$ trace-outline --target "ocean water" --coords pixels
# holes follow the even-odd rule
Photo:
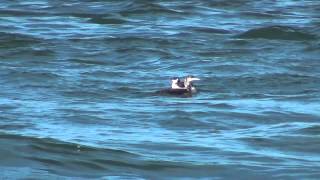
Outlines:
[[[231,1],[217,0],[208,1],[202,0],[81,0],[0,0],[0,179],[320,179],[320,2],[315,0],[302,1],[284,0],[273,1],[235,0]],[[160,95],[154,92],[170,86],[170,77],[185,76],[191,74],[202,79],[196,83],[199,93],[191,97],[180,97]]]

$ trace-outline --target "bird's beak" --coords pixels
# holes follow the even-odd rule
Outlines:
[[[201,79],[198,78],[191,78],[191,81],[197,81]]]

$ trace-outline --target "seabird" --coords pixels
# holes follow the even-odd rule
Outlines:
[[[171,89],[184,89],[185,88],[184,83],[184,81],[181,81],[180,78],[175,77],[171,79]]]
[[[197,91],[194,85],[193,86],[193,81],[201,80],[198,78],[196,78],[192,76],[187,76],[182,80],[179,78],[175,77],[171,79],[171,88],[165,89],[158,92],[172,95],[189,95],[189,96],[197,92]]]
[[[188,91],[190,91],[192,93],[196,93],[197,91],[194,85],[193,86],[193,81],[197,81],[201,79],[197,78],[196,78],[190,75],[188,76],[184,79],[184,85],[186,89],[187,87]]]

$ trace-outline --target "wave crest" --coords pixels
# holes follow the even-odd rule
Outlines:
[[[247,31],[237,36],[240,38],[253,39],[259,38],[266,39],[286,40],[312,40],[316,38],[316,36],[307,32],[305,32],[296,28],[294,28],[286,26],[268,26],[270,27],[265,27],[253,29]]]

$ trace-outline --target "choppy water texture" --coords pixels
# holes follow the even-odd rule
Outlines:
[[[0,179],[38,178],[43,179],[87,178],[124,179],[165,179],[192,178],[217,179],[221,178],[238,179],[316,179],[320,177],[320,39],[320,1],[293,1],[288,0],[270,1],[239,0],[233,1],[214,0],[210,1],[198,0],[175,1],[163,0],[84,0],[80,1],[72,0],[0,0]],[[161,96],[153,92],[169,86],[169,78],[173,76],[183,76],[193,74],[203,80],[197,83],[200,93],[188,98]]]

